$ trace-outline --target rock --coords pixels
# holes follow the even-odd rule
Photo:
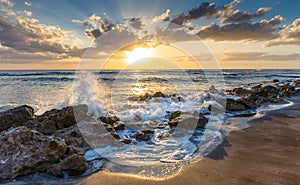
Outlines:
[[[242,111],[246,110],[253,109],[252,107],[248,105],[243,101],[239,99],[237,100],[231,99],[227,99],[226,104],[226,110],[229,111]]]
[[[117,117],[115,116],[102,116],[98,118],[103,122],[108,124],[111,125],[116,122],[121,120]]]
[[[161,97],[166,97],[164,96],[166,95],[161,92],[155,92],[153,96],[154,98]]]
[[[56,138],[43,135],[39,132],[33,131],[28,128],[24,126],[21,126],[0,134],[0,141],[1,145],[0,150],[0,179],[15,178],[19,176],[34,172],[41,172],[45,171],[51,165],[58,162],[66,153],[67,147],[64,141]]]
[[[233,91],[234,94],[240,97],[247,97],[252,95],[253,93],[250,91],[246,89],[242,88],[235,88]]]
[[[90,147],[83,137],[77,125],[75,125],[64,129],[58,130],[54,133],[54,136],[58,138],[64,139],[66,144],[69,146],[76,147],[80,149],[82,151],[88,150]]]
[[[35,120],[30,120],[24,123],[23,125],[28,127],[29,128],[37,131],[41,133],[46,135],[50,135],[56,132],[57,128],[56,130],[56,122],[52,120],[45,120],[42,122],[38,122],[38,120],[34,119]]]
[[[213,94],[218,94],[219,93],[217,89],[216,89],[214,85],[213,85],[209,88],[209,92]]]
[[[253,87],[252,86],[252,91],[255,93],[257,93],[261,91],[262,85],[263,84],[258,84],[260,85],[257,85]]]
[[[59,163],[61,170],[66,171],[69,176],[77,176],[83,174],[86,170],[86,161],[84,157],[76,154],[75,154],[68,156]]]
[[[263,97],[277,98],[277,97],[279,94],[279,89],[276,88],[276,87],[269,85],[264,87],[263,87],[260,89],[261,90],[257,92],[257,94]]]
[[[122,142],[126,144],[129,144],[133,141],[130,139],[124,138],[119,141]]]
[[[151,95],[149,93],[145,93],[144,95],[139,96],[138,100],[139,99],[141,101],[145,101],[147,99],[151,98]]]
[[[294,81],[295,85],[296,86],[300,86],[300,79],[297,79]]]
[[[76,106],[69,106],[64,108],[60,110],[56,109],[53,109],[49,111],[47,111],[43,114],[40,116],[38,116],[38,120],[39,122],[43,122],[47,120],[49,121],[50,120],[55,122],[56,128],[57,129],[61,129],[69,127],[76,124],[80,121],[85,119],[88,109],[87,105],[78,105]]]
[[[34,110],[32,107],[25,105],[24,105],[0,113],[0,132],[1,132],[8,129],[9,128],[14,128],[20,126],[24,123],[32,119],[34,114]]]
[[[135,121],[141,121],[143,119],[139,116],[137,114],[134,118]]]
[[[149,141],[151,139],[150,134],[152,134],[155,132],[153,131],[147,130],[149,131],[143,131],[138,133],[134,136],[137,141]]]
[[[122,130],[126,129],[125,128],[125,124],[123,122],[119,121],[116,122],[112,124],[112,128],[117,131]]]
[[[181,117],[179,116],[183,113],[180,111],[176,111],[172,112],[169,118],[171,120],[176,119],[174,118]]]
[[[274,79],[273,82],[274,83],[276,83],[281,82],[277,79]]]
[[[198,116],[186,114],[181,114],[180,116],[170,120],[168,123],[169,125],[174,127],[178,125],[179,123],[183,125],[192,124],[190,123],[196,124],[196,128],[203,128],[206,123],[208,123],[208,121],[207,119],[204,115],[200,114]]]

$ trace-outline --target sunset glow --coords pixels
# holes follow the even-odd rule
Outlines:
[[[133,63],[140,60],[144,60],[143,61],[148,59],[152,57],[153,57],[153,55],[152,48],[136,48],[131,51],[125,51],[126,57],[125,61],[129,64]]]

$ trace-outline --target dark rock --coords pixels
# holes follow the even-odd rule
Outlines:
[[[57,128],[56,130],[56,122],[52,120],[45,120],[42,122],[40,122],[36,119],[32,120],[30,120],[24,123],[23,125],[28,127],[29,128],[37,131],[41,133],[46,135],[50,135],[56,132]]]
[[[161,97],[166,97],[164,96],[166,95],[161,92],[155,92],[153,96],[154,98]]]
[[[242,88],[235,88],[233,91],[234,94],[240,97],[247,97],[252,95],[254,93],[246,89]]]
[[[274,79],[273,82],[274,83],[276,83],[281,82],[277,79]]]
[[[151,139],[149,131],[148,133],[146,132],[140,132],[138,133],[134,136],[137,141],[149,141]]]
[[[80,149],[81,151],[85,151],[89,149],[90,147],[83,137],[77,125],[75,125],[64,129],[58,130],[54,133],[54,136],[58,138],[64,139],[66,144],[69,146],[76,147]]]
[[[122,130],[126,129],[125,128],[125,124],[123,122],[119,121],[116,122],[112,124],[112,128],[117,131]]]
[[[24,123],[32,119],[34,114],[34,110],[32,107],[25,105],[24,105],[0,113],[0,132],[1,132],[8,129],[9,128],[14,128],[20,126]]]
[[[300,86],[300,79],[296,79],[294,82],[296,86]]]
[[[122,142],[126,144],[130,144],[132,141],[132,140],[125,138],[121,139],[120,142]]]
[[[62,160],[59,164],[60,166],[62,171],[66,171],[69,176],[77,176],[83,174],[86,170],[86,161],[84,157],[76,154],[72,154],[74,155],[71,155]]]
[[[171,120],[176,119],[174,118],[181,117],[179,116],[183,113],[180,111],[176,111],[172,112],[169,118]]]
[[[116,122],[121,120],[117,117],[115,116],[102,116],[98,118],[103,122],[111,125]]]
[[[89,108],[85,105],[80,105],[76,106],[72,106],[66,107],[60,110],[56,109],[53,109],[49,111],[46,111],[45,113],[38,117],[38,121],[41,122],[48,120],[54,121],[56,125],[56,129],[61,129],[69,127],[76,124],[80,121],[85,119],[88,109]]]
[[[140,116],[136,115],[134,119],[136,121],[141,121],[142,119]]]
[[[151,98],[151,95],[148,93],[143,94],[145,95],[140,95],[138,99],[138,100],[142,101],[146,101],[144,100]]]
[[[0,166],[0,178],[2,179],[15,178],[19,176],[34,172],[40,172],[45,171],[50,165],[55,163],[59,161],[65,154],[67,147],[63,140],[43,135],[40,132],[32,131],[26,127],[22,126],[6,132],[1,133],[0,138],[1,147],[0,148],[0,157],[1,161]]]
[[[260,85],[257,85],[253,87],[252,86],[252,91],[255,93],[257,93],[261,91],[262,85],[263,84],[258,84]]]
[[[177,126],[179,125],[177,124],[187,125],[192,123],[196,125],[196,128],[203,128],[206,123],[208,123],[208,121],[206,117],[204,115],[200,114],[196,116],[195,115],[181,114],[180,116],[170,120],[168,123],[169,125],[174,127]]]
[[[214,85],[213,85],[209,88],[209,92],[213,94],[218,94],[219,93],[217,89],[216,89]]]
[[[244,102],[243,101],[238,99],[238,100],[231,99],[227,99],[226,104],[226,110],[231,111],[242,111],[246,110],[253,109],[252,107],[248,105]]]
[[[258,93],[257,91],[257,94],[263,97],[277,98],[277,97],[279,94],[279,89],[276,88],[276,87],[268,85],[269,86],[262,87]]]

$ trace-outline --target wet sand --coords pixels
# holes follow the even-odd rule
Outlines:
[[[251,126],[247,129],[231,132],[224,140],[222,144],[217,147],[214,151],[202,160],[198,162],[184,166],[179,174],[164,180],[160,180],[146,179],[122,174],[106,172],[102,171],[92,175],[79,184],[123,185],[128,184],[133,185],[138,184],[153,185],[151,184],[164,185],[199,185],[203,184],[216,185],[224,184],[228,185],[237,184],[248,185],[246,184],[291,185],[300,185],[300,96],[290,98],[296,103],[289,107],[280,110],[270,111],[263,117],[250,122]]]

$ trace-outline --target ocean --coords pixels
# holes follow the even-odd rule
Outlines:
[[[256,116],[234,120],[239,124],[227,125],[233,118],[231,113],[219,113],[207,115],[209,122],[205,129],[185,128],[178,128],[174,137],[164,140],[157,139],[166,135],[170,132],[161,126],[167,125],[169,114],[176,111],[205,114],[208,110],[209,105],[220,107],[225,106],[216,101],[220,96],[227,97],[226,90],[238,87],[249,88],[261,84],[272,84],[276,82],[288,82],[300,78],[300,70],[191,70],[173,71],[168,71],[0,71],[0,112],[24,104],[30,105],[35,109],[35,113],[39,115],[48,110],[78,104],[87,104],[89,108],[88,114],[96,120],[100,116],[115,115],[131,128],[124,131],[117,131],[121,138],[128,138],[142,130],[157,128],[152,138],[152,143],[137,142],[133,145],[116,145],[108,143],[103,143],[106,147],[94,149],[102,156],[112,161],[129,166],[141,165],[148,166],[158,162],[170,163],[189,160],[205,156],[221,142],[224,135],[232,130],[245,128],[248,120],[262,115],[266,111],[291,104],[291,102],[285,102],[274,105],[266,105],[258,109]],[[137,101],[138,98],[142,97],[147,93],[152,96],[157,92],[163,93],[166,97],[161,97]],[[115,168],[111,171],[121,171],[125,169],[134,173],[140,173],[140,169],[124,168]],[[145,176],[153,175],[154,172],[150,170]],[[238,98],[230,94],[231,99]],[[168,170],[165,174],[171,174]],[[212,92],[217,90],[219,93]]]

